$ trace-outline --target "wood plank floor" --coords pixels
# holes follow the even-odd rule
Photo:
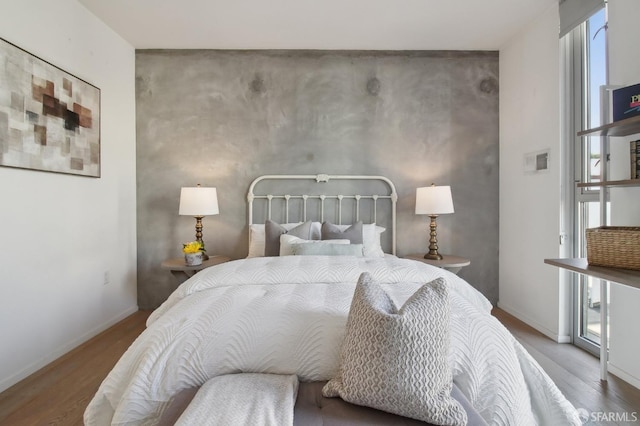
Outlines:
[[[588,425],[621,425],[640,424],[640,390],[611,374],[606,382],[600,381],[600,368],[598,358],[573,345],[567,344],[558,344],[541,333],[500,309],[494,309],[493,313],[517,339],[543,368],[570,402],[577,408],[586,410],[589,414]],[[630,422],[625,420],[634,420]]]
[[[83,425],[82,416],[87,404],[108,372],[126,349],[143,330],[149,311],[141,311],[127,318],[29,377],[0,394],[0,425]],[[600,382],[599,377],[599,364],[596,358],[575,346],[564,344],[557,344],[540,333],[503,311],[495,309],[494,314],[514,335],[540,364],[576,408],[583,408],[593,413],[591,420],[607,420],[603,421],[591,421],[587,424],[617,425],[631,425],[625,419],[632,420],[634,414],[640,424],[640,391],[612,375],[608,382]],[[619,416],[611,422],[612,416]],[[625,412],[627,417],[620,418]]]
[[[88,341],[0,394],[0,425],[18,426],[23,425],[83,425],[83,412],[101,383],[120,357],[144,329],[147,318],[152,311],[139,311]]]

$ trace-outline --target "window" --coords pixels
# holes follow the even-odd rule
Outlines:
[[[568,167],[566,172],[570,177],[571,189],[567,191],[565,205],[570,213],[569,221],[573,224],[572,256],[586,257],[586,243],[584,239],[586,229],[601,226],[603,214],[608,219],[608,206],[600,206],[599,190],[607,190],[600,187],[577,188],[574,182],[597,182],[601,180],[602,171],[607,165],[607,159],[601,156],[600,137],[576,138],[576,130],[597,127],[602,123],[600,87],[607,84],[606,41],[606,9],[599,10],[586,21],[563,37],[562,42],[565,70],[565,103],[570,113],[565,116],[566,123],[565,142],[573,162],[572,167]],[[574,304],[574,324],[573,339],[575,344],[598,355],[600,340],[600,280],[579,274],[571,274],[575,281]]]

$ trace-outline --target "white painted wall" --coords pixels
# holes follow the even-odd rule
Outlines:
[[[135,129],[135,112],[134,49],[74,0],[1,0],[0,37],[101,88],[101,115],[102,175],[99,179],[0,167],[0,335],[0,392],[8,387],[117,321],[136,310]],[[104,276],[108,270],[110,283],[103,286]]]
[[[640,349],[640,330],[637,325],[640,321],[640,291],[611,283],[610,320],[610,351],[609,366],[611,372],[640,388],[640,365],[637,360]],[[637,21],[640,16],[640,3],[636,0],[609,0],[609,49],[610,83],[614,85],[628,85],[640,83],[640,54],[637,47]],[[610,191],[611,209],[611,221],[612,225],[631,226],[640,226],[640,188],[615,188]],[[628,157],[629,153],[628,141],[640,139],[640,134],[624,138],[611,138],[611,179],[627,179],[629,175]]]
[[[543,259],[560,257],[560,150],[560,70],[558,33],[559,21],[557,5],[553,5],[542,15],[510,40],[500,51],[500,204],[499,307],[519,318],[553,339],[565,342],[569,340],[570,328],[568,287],[560,284],[560,271],[543,263]],[[524,173],[524,154],[546,149],[550,150],[550,168],[548,172],[532,174]]]

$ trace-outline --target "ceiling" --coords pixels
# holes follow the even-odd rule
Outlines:
[[[137,49],[159,48],[191,49],[196,48],[219,49],[315,49],[360,50],[498,50],[507,40],[558,0],[275,0],[78,0]]]

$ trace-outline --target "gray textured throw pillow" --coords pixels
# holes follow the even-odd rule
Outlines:
[[[345,401],[440,425],[465,425],[467,420],[465,409],[451,396],[452,384],[452,373],[448,362],[450,311],[448,291],[444,280],[439,278],[423,286],[411,296],[401,308],[397,309],[393,301],[368,273],[362,273],[356,287],[347,322],[345,339],[341,347],[340,364],[337,376],[328,382],[322,390],[325,397],[339,396]]]
[[[349,239],[352,244],[363,244],[363,225],[362,221],[359,221],[343,231],[337,226],[328,222],[322,222],[321,235],[322,240],[341,239]]]
[[[312,222],[310,221],[305,222],[287,231],[287,229],[275,222],[268,219],[265,223],[265,256],[279,256],[280,252],[280,235],[285,234],[292,235],[307,240],[311,239],[311,226]]]

